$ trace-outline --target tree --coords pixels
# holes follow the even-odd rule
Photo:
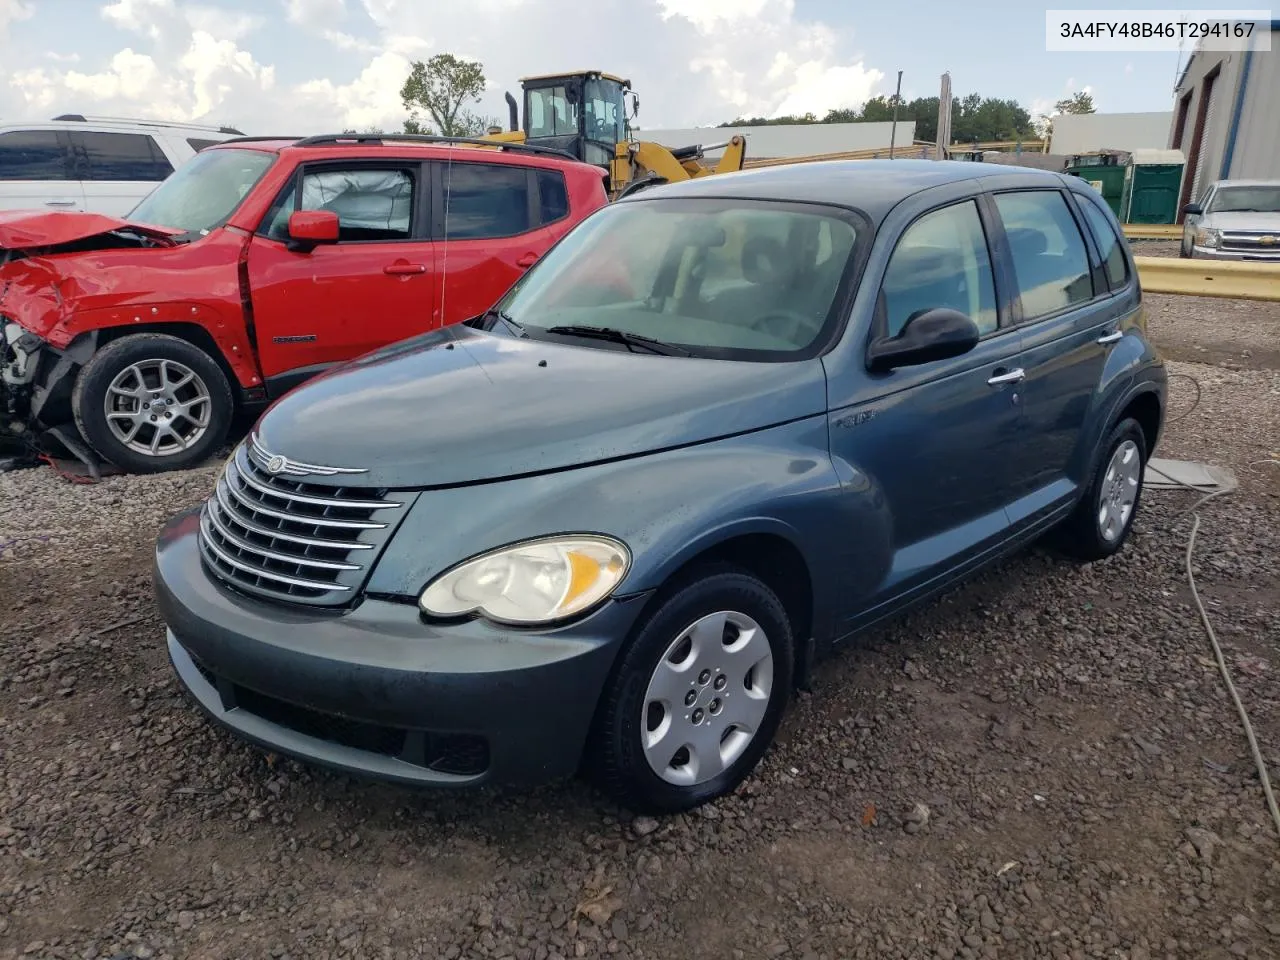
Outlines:
[[[343,135],[382,136],[385,132],[380,128],[370,126],[359,132],[354,128],[346,128],[341,131]]]
[[[1055,103],[1055,109],[1056,113],[1075,114],[1091,114],[1097,112],[1091,94],[1087,91],[1080,91]]]
[[[413,62],[411,71],[400,91],[404,107],[411,114],[405,124],[405,133],[438,133],[445,136],[471,136],[483,134],[490,121],[463,108],[465,104],[478,102],[486,86],[482,63],[458,58],[451,54],[443,53],[430,57],[425,64],[421,61]]]
[[[1048,116],[1042,116],[1038,118],[1036,125],[1041,136],[1047,138],[1052,135],[1053,127],[1052,117],[1062,114],[1094,114],[1096,110],[1091,94],[1087,91],[1080,91],[1056,102],[1052,113]]]

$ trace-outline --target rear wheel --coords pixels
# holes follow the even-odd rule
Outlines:
[[[225,439],[233,411],[231,387],[218,364],[202,350],[183,339],[168,335],[147,333],[128,336],[112,341],[95,354],[79,373],[72,393],[72,407],[79,431],[100,456],[129,472],[148,473],[189,468],[209,458]]]
[[[1074,511],[1059,530],[1059,542],[1065,552],[1082,561],[1092,561],[1106,558],[1118,552],[1129,535],[1140,504],[1147,454],[1145,436],[1136,419],[1124,418],[1112,429],[1089,487]]]
[[[731,792],[749,775],[770,745],[788,699],[793,670],[794,642],[785,609],[769,587],[749,573],[719,566],[686,579],[669,592],[622,655],[621,663],[601,697],[601,713],[593,734],[590,761],[603,787],[625,806],[639,813],[668,813],[693,808]]]

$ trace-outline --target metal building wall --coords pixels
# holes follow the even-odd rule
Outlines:
[[[1239,178],[1280,179],[1280,32],[1272,32],[1272,52],[1253,51],[1245,70],[1243,62],[1241,72],[1245,86],[1234,143],[1230,150],[1230,170],[1220,168],[1220,177]]]
[[[1184,187],[1189,178],[1193,186],[1186,199],[1199,200],[1207,185],[1218,178],[1229,128],[1241,54],[1236,52],[1202,50],[1195,53],[1186,70],[1176,91],[1174,117],[1170,130],[1169,147],[1182,150],[1189,166],[1184,172]],[[1175,142],[1178,104],[1189,90],[1192,95],[1181,142]],[[1207,78],[1216,70],[1217,74],[1212,86],[1202,129],[1197,128]],[[1193,168],[1192,164],[1197,134],[1200,134],[1200,149]]]

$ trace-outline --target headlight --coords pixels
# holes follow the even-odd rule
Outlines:
[[[1198,229],[1195,236],[1195,243],[1200,246],[1212,248],[1218,246],[1220,238],[1220,232],[1216,229],[1210,228]]]
[[[611,594],[627,573],[631,558],[625,545],[611,538],[585,535],[567,535],[529,541],[493,551],[452,568],[430,583],[420,597],[419,605],[424,612],[435,617],[455,617],[477,612],[495,621],[516,624],[538,624],[568,618],[587,609]]]

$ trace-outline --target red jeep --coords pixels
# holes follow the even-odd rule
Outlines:
[[[238,138],[206,149],[180,168],[122,220],[92,213],[16,211],[0,214],[0,424],[8,417],[11,429],[60,428],[73,422],[96,455],[134,473],[186,468],[209,457],[221,445],[236,410],[263,405],[314,374],[378,347],[481,314],[564,233],[607,201],[603,169],[546,148],[427,137],[318,136],[301,139]]]

